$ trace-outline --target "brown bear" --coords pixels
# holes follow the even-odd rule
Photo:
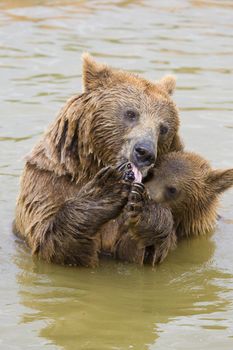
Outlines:
[[[175,85],[174,78],[169,76],[155,83],[130,73],[110,68],[107,65],[96,63],[90,55],[85,54],[83,65],[83,93],[73,97],[67,102],[54,122],[27,158],[21,180],[20,191],[17,203],[14,232],[25,240],[35,255],[49,262],[85,266],[97,266],[100,252],[112,253],[129,261],[136,261],[143,259],[147,247],[154,243],[155,238],[141,235],[141,239],[135,240],[125,233],[123,241],[121,226],[122,218],[121,213],[128,200],[133,180],[141,181],[140,173],[145,178],[156,162],[163,154],[183,148],[178,134],[179,118],[177,109],[171,98]],[[169,232],[173,224],[172,216],[169,210],[157,204],[154,218],[161,234]]]
[[[153,205],[161,205],[171,210],[174,221],[174,226],[169,235],[161,238],[164,241],[158,245],[158,251],[160,258],[164,259],[168,252],[175,244],[176,238],[187,237],[206,234],[213,230],[217,219],[217,210],[220,196],[224,191],[233,186],[233,169],[221,170],[213,170],[208,162],[202,157],[197,154],[189,152],[171,152],[161,157],[153,170],[153,176],[145,185],[141,184],[133,184],[128,200],[128,203],[124,209],[128,227],[136,240],[143,233],[144,237],[146,233],[154,229],[154,235],[159,239],[157,231],[158,227],[156,223],[150,224],[154,221],[153,212]],[[153,258],[153,264],[157,258],[154,253]]]

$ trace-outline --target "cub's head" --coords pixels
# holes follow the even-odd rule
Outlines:
[[[212,170],[208,162],[203,158],[195,153],[183,152],[172,152],[162,157],[159,163],[155,169],[153,178],[148,184],[150,195],[157,203],[162,203],[169,206],[172,210],[176,222],[185,219],[189,228],[185,229],[189,231],[195,228],[197,231],[208,230],[208,225],[212,226],[213,222],[216,218],[216,211],[219,195],[232,186],[233,186],[233,169],[223,170]]]
[[[88,136],[89,150],[103,165],[114,164],[126,160],[131,161],[142,174],[144,178],[147,174],[148,170],[154,166],[158,157],[171,151],[182,149],[182,145],[178,135],[179,119],[177,108],[171,98],[175,85],[174,77],[168,76],[156,83],[147,80],[130,73],[114,69],[102,64],[96,63],[90,55],[84,53],[83,60],[83,84],[84,94],[88,100],[89,109],[87,111],[89,121],[86,125],[86,135]]]

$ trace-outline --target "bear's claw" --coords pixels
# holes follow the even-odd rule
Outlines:
[[[133,171],[131,170],[126,172],[125,171],[124,178],[124,179],[129,181],[132,182],[135,180],[135,176]]]
[[[124,172],[126,169],[131,170],[132,168],[131,163],[126,161],[122,163],[117,166],[116,169],[117,170],[120,172]]]

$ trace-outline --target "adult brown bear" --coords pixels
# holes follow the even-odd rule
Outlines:
[[[26,241],[34,254],[50,262],[84,266],[97,266],[100,252],[110,253],[122,259],[139,262],[150,261],[151,247],[159,248],[161,239],[167,241],[167,246],[172,245],[173,239],[170,235],[173,224],[171,212],[156,205],[151,212],[153,218],[150,229],[140,233],[137,239],[124,230],[122,224],[124,209],[131,191],[134,177],[139,181],[141,174],[144,180],[158,157],[173,150],[180,150],[182,146],[178,134],[179,120],[178,111],[170,96],[175,86],[174,77],[165,77],[156,84],[135,75],[111,68],[105,65],[96,63],[92,57],[85,53],[83,67],[83,93],[75,96],[67,102],[57,118],[27,158],[21,181],[20,193],[17,204],[14,231]],[[159,255],[153,261],[160,261],[166,254]]]

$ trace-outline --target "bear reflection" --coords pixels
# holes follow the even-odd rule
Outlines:
[[[44,326],[38,330],[38,335],[46,339],[50,342],[67,350],[76,349],[145,349],[148,344],[155,343],[159,336],[158,328],[161,323],[166,324],[179,317],[197,315],[201,316],[222,310],[227,309],[229,303],[221,297],[222,287],[215,282],[216,279],[230,277],[211,266],[210,261],[214,255],[215,245],[211,238],[202,237],[188,241],[181,242],[179,246],[156,271],[147,266],[140,268],[134,265],[118,263],[111,261],[103,261],[101,267],[94,270],[82,268],[72,268],[57,266],[36,261],[32,267],[31,258],[25,251],[18,250],[16,262],[21,272],[18,274],[19,292],[22,304],[31,310],[23,315],[21,323],[40,321],[44,322]]]

